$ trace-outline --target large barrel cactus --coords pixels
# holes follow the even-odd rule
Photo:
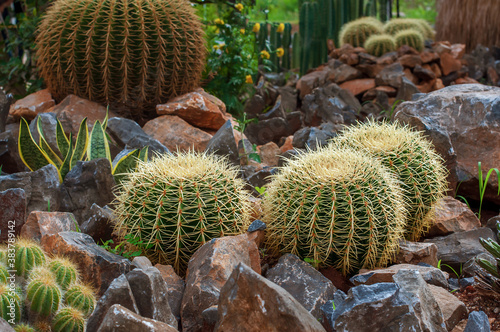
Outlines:
[[[314,152],[309,152],[289,161],[279,174],[273,176],[272,182],[268,185],[267,194],[263,201],[264,219],[268,226],[267,246],[272,252],[291,253],[312,261],[323,267],[333,266],[345,274],[355,273],[364,267],[371,268],[387,264],[391,259],[398,245],[398,241],[402,236],[406,212],[404,207],[401,189],[395,176],[376,160],[353,150],[344,148],[334,149],[322,148]]]
[[[350,22],[345,24],[342,28],[340,32],[340,41],[342,45],[346,44],[350,44],[355,47],[363,47],[364,43],[370,36],[380,34],[382,33],[382,24],[377,20],[373,18],[369,17],[365,17]]]
[[[73,94],[102,103],[118,103],[133,107],[153,106],[170,98],[190,91],[198,85],[204,65],[205,51],[203,29],[189,2],[182,0],[159,0],[155,1],[135,0],[56,0],[48,10],[39,28],[40,32],[37,38],[37,53],[40,72],[52,94],[59,100],[69,94]]]
[[[149,162],[140,162],[136,170],[128,175],[120,185],[117,194],[115,214],[117,218],[115,230],[117,234],[130,240],[154,262],[173,265],[178,272],[184,271],[191,256],[200,246],[213,238],[244,232],[249,222],[250,209],[248,195],[244,188],[244,183],[239,177],[237,169],[230,166],[226,160],[211,155],[189,152],[176,155],[166,154]]]

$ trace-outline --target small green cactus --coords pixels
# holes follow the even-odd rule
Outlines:
[[[53,332],[84,332],[86,323],[84,315],[81,311],[71,307],[64,307],[59,310],[56,314],[53,319]]]
[[[8,270],[6,266],[2,264],[0,264],[0,283],[8,283],[8,279],[10,276]]]
[[[78,280],[78,271],[76,265],[72,261],[67,258],[63,257],[57,257],[50,260],[48,267],[54,274],[58,283],[62,288],[65,291],[70,285]]]
[[[35,242],[31,240],[23,238],[19,238],[16,243],[15,266],[18,275],[25,277],[27,277],[31,269],[35,266],[42,265],[46,262],[46,258],[44,253],[40,246]]]
[[[417,30],[413,29],[409,29],[407,30],[403,30],[399,32],[395,35],[396,47],[398,48],[404,45],[407,45],[411,47],[420,52],[424,49],[424,38],[421,32]]]
[[[15,332],[36,332],[36,330],[32,327],[30,325],[24,324],[19,324],[15,326],[14,329]]]
[[[33,272],[26,289],[26,299],[29,305],[31,311],[44,317],[47,317],[56,312],[60,305],[62,298],[62,292],[53,273],[47,268],[40,268]],[[42,269],[45,269],[45,273],[42,273]]]
[[[354,47],[363,47],[364,43],[370,36],[382,33],[381,25],[376,23],[373,18],[361,18],[345,24],[342,28],[340,34],[340,39],[341,45],[350,44]]]
[[[444,196],[447,186],[447,171],[443,164],[443,160],[435,151],[431,143],[420,133],[412,130],[407,126],[396,123],[368,121],[355,126],[347,127],[343,133],[335,138],[334,142],[357,150],[364,154],[377,158],[384,165],[393,171],[400,179],[408,211],[408,216],[405,236],[408,240],[416,241],[425,233],[430,225],[433,215],[435,203]]]
[[[70,306],[81,311],[87,317],[91,315],[95,307],[96,303],[95,293],[91,287],[85,285],[79,284],[72,284],[67,290],[65,294],[65,303]]]
[[[419,31],[423,35],[425,34],[425,30],[422,23],[419,20],[406,18],[395,18],[385,23],[383,27],[384,33],[389,34],[394,36],[398,33],[404,30],[413,29]]]
[[[383,55],[396,49],[396,45],[395,40],[391,35],[385,34],[381,34],[379,35],[373,35],[368,38],[364,45],[365,50],[370,54],[379,57]]]
[[[359,269],[386,265],[393,257],[403,232],[406,212],[399,183],[393,174],[376,160],[351,149],[343,148],[322,148],[316,151],[306,153],[289,161],[278,174],[273,175],[263,200],[263,216],[268,228],[266,244],[271,252],[292,253],[302,258],[318,262],[320,267],[333,266],[344,274],[356,273]]]
[[[0,283],[0,316],[7,321],[19,322],[21,317],[21,313],[20,298],[18,293],[14,289],[14,291],[6,284]]]

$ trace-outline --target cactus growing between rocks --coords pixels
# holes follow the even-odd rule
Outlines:
[[[81,311],[86,317],[90,316],[94,309],[96,304],[95,291],[90,287],[85,285],[79,284],[72,284],[67,290],[64,297],[65,299],[65,303],[70,306]]]
[[[6,284],[0,282],[0,317],[8,321],[12,321],[17,322],[20,320],[21,316],[20,298],[16,291],[12,291],[12,289]],[[11,311],[11,305],[14,308]]]
[[[386,34],[381,34],[379,35],[374,35],[369,37],[365,42],[364,47],[369,54],[379,57],[387,53],[395,50],[396,46],[394,38],[390,35]]]
[[[354,47],[363,47],[364,43],[370,36],[380,34],[382,33],[382,29],[381,25],[376,22],[373,18],[361,18],[354,21],[352,21],[344,25],[340,33],[340,39],[341,45],[350,44]]]
[[[390,171],[374,159],[347,148],[322,148],[316,151],[306,153],[292,160],[278,174],[273,176],[267,190],[267,195],[263,200],[264,219],[268,227],[266,244],[273,252],[291,253],[318,263],[324,267],[333,266],[346,275],[365,267],[370,268],[387,264],[393,256],[403,232],[403,227],[406,213],[398,180]]]
[[[62,292],[57,282],[56,278],[50,270],[44,267],[45,271],[39,270],[37,271],[41,273],[32,273],[26,289],[26,300],[28,301],[30,310],[35,313],[43,317],[47,317],[56,312],[60,305],[62,298]]]
[[[403,30],[399,32],[395,35],[396,47],[398,48],[405,45],[412,47],[416,50],[420,52],[424,49],[424,38],[421,32],[417,30],[413,29],[409,29],[407,30]]]
[[[14,329],[15,332],[36,332],[34,328],[29,325],[25,324],[19,324],[15,326]]]
[[[443,160],[435,151],[431,143],[419,132],[413,131],[407,126],[397,123],[367,121],[356,126],[347,127],[341,135],[337,136],[334,142],[353,148],[363,153],[379,159],[381,163],[390,169],[398,176],[402,186],[408,211],[407,227],[405,236],[408,240],[416,241],[424,234],[430,225],[435,203],[444,196],[447,186],[447,171],[443,164]]]
[[[84,314],[80,311],[74,308],[70,307],[64,307],[58,311],[54,317],[53,322],[53,332],[85,332],[85,321]]]
[[[226,159],[211,155],[188,152],[187,153],[167,154],[146,163],[140,162],[135,172],[129,173],[127,178],[118,187],[115,212],[116,218],[115,233],[124,239],[127,235],[137,240],[137,247],[154,262],[173,265],[177,271],[184,271],[191,256],[201,245],[213,238],[242,233],[249,222],[249,205],[248,194],[244,189],[244,183],[239,177],[238,170],[227,163]]]
[[[58,283],[62,288],[65,291],[70,285],[78,280],[78,273],[76,265],[68,259],[64,257],[57,257],[50,260],[48,267],[54,274]]]
[[[45,255],[43,251],[39,245],[35,242],[24,238],[19,238],[16,243],[15,264],[15,269],[17,270],[17,274],[21,276],[26,277],[31,269],[35,266],[43,265],[46,261]]]

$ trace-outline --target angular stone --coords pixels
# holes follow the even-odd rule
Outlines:
[[[355,96],[359,95],[373,88],[375,88],[376,84],[375,83],[375,79],[370,78],[367,78],[363,79],[357,79],[350,81],[345,82],[340,85],[340,88],[345,89],[349,91]]]
[[[214,331],[218,321],[218,307],[219,306],[215,305],[206,309],[202,312],[203,326],[202,330],[205,331],[210,331],[210,332]]]
[[[131,263],[133,267],[135,267],[139,269],[145,270],[150,267],[152,267],[152,263],[151,262],[147,257],[143,256],[137,256],[133,258],[132,263]]]
[[[277,143],[281,138],[290,134],[290,130],[289,125],[286,119],[280,118],[270,118],[270,119],[258,121],[257,123],[250,123],[246,128],[244,133],[252,143],[259,145],[265,144],[271,141]]]
[[[472,78],[468,77],[460,77],[455,80],[455,84],[478,84],[480,83],[476,80]]]
[[[26,220],[26,195],[23,189],[17,188],[12,188],[4,191],[0,191],[0,213],[0,243],[5,243],[9,238],[9,233],[15,235],[16,237],[20,235],[23,226]]]
[[[252,186],[255,187],[263,187],[270,183],[271,179],[270,180],[270,176],[277,174],[277,170],[278,169],[266,166],[262,169],[260,170],[255,172],[251,172],[253,173],[244,179]]]
[[[80,225],[81,232],[89,235],[93,238],[96,243],[104,242],[112,238],[113,226],[112,221],[114,218],[113,211],[109,207],[105,206],[101,208],[100,206],[94,203],[90,208],[90,212],[91,216],[85,221]]]
[[[279,156],[281,151],[277,144],[273,142],[270,142],[265,144],[260,147],[259,154],[261,158],[263,164],[274,167],[278,165],[279,160]]]
[[[21,233],[22,237],[33,239],[40,242],[43,237],[67,231],[76,231],[78,225],[74,216],[72,213],[60,212],[52,212],[32,211],[28,217],[26,223],[22,226]]]
[[[256,326],[260,331],[306,331],[310,332],[325,331],[321,325],[301,304],[282,288],[260,276],[244,263],[239,263],[235,268],[221,291],[218,312],[218,323],[214,331],[221,332],[228,331],[238,331],[245,332],[255,331]]]
[[[0,175],[4,175],[9,174],[27,171],[28,169],[22,160],[19,154],[18,145],[18,141],[19,129],[16,123],[16,126],[14,130],[7,130],[4,132],[0,133],[0,165],[2,165],[2,171]],[[13,125],[8,125],[11,127]]]
[[[405,77],[411,82],[416,85],[420,84],[419,83],[419,78],[415,75],[413,73],[411,69],[407,68],[405,68],[404,71],[404,77]]]
[[[431,80],[436,78],[436,76],[434,72],[430,69],[423,68],[422,66],[418,65],[416,65],[413,71],[413,74],[422,80]]]
[[[108,309],[97,332],[115,332],[119,331],[138,332],[175,332],[179,330],[165,323],[151,319],[142,317],[136,313],[119,304],[115,304]],[[90,331],[87,327],[87,331]]]
[[[234,133],[234,129],[232,124],[229,119],[217,132],[209,141],[205,150],[206,152],[228,157],[231,162],[235,165],[240,165],[240,161],[239,157],[238,150],[235,140]]]
[[[212,136],[204,131],[194,127],[177,116],[163,115],[147,122],[143,128],[144,131],[153,138],[157,140],[165,146],[171,151],[184,151],[193,150],[201,152],[206,148]]]
[[[283,86],[278,88],[278,91],[281,97],[281,101],[284,111],[288,113],[296,111],[297,107],[298,92],[297,91],[294,87],[288,86]]]
[[[434,243],[413,242],[404,240],[400,240],[399,246],[399,250],[395,262],[401,264],[411,264],[415,265],[419,263],[423,263],[428,264],[432,266],[437,267],[438,262],[437,255],[437,247]]]
[[[77,263],[83,280],[88,283],[92,284],[96,288],[99,295],[103,294],[114,279],[122,274],[127,273],[130,269],[130,263],[127,259],[111,253],[96,244],[90,236],[82,233],[72,232],[62,232],[52,235],[48,235],[42,238],[42,246],[47,253],[62,255]]]
[[[451,53],[455,59],[456,59],[460,60],[463,56],[465,53],[466,49],[466,45],[464,44],[452,44],[451,47]]]
[[[426,64],[437,60],[439,59],[439,57],[438,53],[426,50],[422,51],[424,52],[421,52],[420,56],[422,60],[422,63]]]
[[[172,312],[178,321],[180,321],[180,317],[182,298],[184,293],[185,287],[185,283],[183,279],[177,275],[171,265],[166,265],[156,264],[155,266],[160,272],[162,277],[166,284],[168,291],[168,302]]]
[[[0,331],[5,332],[15,332],[15,331],[9,323],[4,319],[0,317]]]
[[[466,327],[465,326],[464,332],[490,332],[490,326],[489,322],[488,317],[483,311],[472,311],[469,315]]]
[[[455,71],[459,71],[461,68],[461,64],[460,60],[455,59],[453,55],[450,53],[442,53],[440,56],[440,63],[443,74],[443,75],[447,75]]]
[[[395,88],[399,88],[401,86],[402,78],[404,75],[402,64],[398,63],[393,64],[389,65],[382,70],[375,78],[375,82],[377,86],[383,85],[387,85],[391,86]]]
[[[421,55],[406,54],[399,58],[398,61],[402,66],[410,68],[416,68],[414,67],[419,66],[422,64],[422,60],[420,56]]]
[[[328,301],[333,300],[333,295],[336,290],[331,281],[326,278],[309,264],[292,254],[286,254],[279,258],[278,263],[266,273],[266,278],[281,287],[292,295],[299,303],[303,305],[305,309],[318,319],[322,316],[320,308]]]
[[[436,204],[435,216],[432,220],[432,225],[427,234],[427,236],[441,236],[453,233],[473,230],[481,227],[481,223],[475,214],[468,208],[466,204],[450,196],[446,196]]]
[[[14,102],[12,94],[5,94],[4,91],[0,91],[0,133],[4,132],[5,131],[7,119],[8,117],[11,104]]]
[[[128,281],[141,316],[163,322],[176,327],[178,323],[172,312],[168,302],[168,290],[165,282],[157,268],[153,267],[150,267],[146,269],[135,269],[126,274],[126,277]]]
[[[227,120],[225,114],[220,110],[218,106],[199,92],[191,92],[170,100],[165,104],[161,104],[156,106],[157,115],[175,115],[192,125],[199,128],[204,128],[218,130]]]
[[[16,101],[10,108],[9,114],[16,119],[18,119],[22,117],[29,121],[33,120],[36,116],[38,114],[46,111],[55,105],[55,102],[51,94],[48,89],[44,89],[31,94],[21,99]]]
[[[446,289],[433,285],[429,285],[430,290],[437,302],[443,314],[444,319],[447,330],[450,331],[463,319],[467,317],[468,311],[464,303],[460,301],[457,297],[452,294]]]
[[[323,85],[328,77],[330,73],[327,71],[312,71],[314,72],[308,73],[300,78],[296,85],[296,89],[299,90],[300,98],[302,99],[309,94],[316,88]]]
[[[337,84],[341,84],[341,83],[359,78],[362,76],[362,73],[358,70],[348,65],[344,64],[341,65],[341,66],[335,69],[334,69],[333,73],[330,77],[334,77],[333,81]]]
[[[240,262],[250,266],[258,273],[260,273],[260,263],[259,252],[255,242],[251,241],[246,234],[236,236],[231,236],[213,239],[205,244],[193,255],[188,264],[188,268],[186,278],[186,287],[183,297],[181,309],[182,327],[184,331],[200,331],[202,326],[201,313],[207,308],[218,303],[219,296],[221,288],[229,278],[233,270]]]
[[[61,186],[62,198],[62,210],[73,213],[79,224],[91,217],[93,213],[89,210],[94,203],[100,206],[105,206],[115,199],[112,191],[115,184],[114,179],[111,173],[111,166],[109,160],[102,158],[89,161],[78,161],[74,167],[68,172]]]
[[[409,80],[405,77],[403,77],[401,81],[400,87],[396,96],[396,100],[412,100],[414,94],[419,93],[421,93],[420,92],[417,86],[416,86]]]
[[[304,149],[308,148],[312,150],[315,150],[322,146],[328,145],[328,139],[330,138],[325,132],[318,128],[314,127],[306,127],[296,132],[293,138],[292,144],[294,148],[300,149]]]
[[[324,268],[319,270],[319,272],[327,278],[327,279],[331,281],[336,288],[344,292],[348,292],[348,290],[354,286],[350,280],[340,272],[336,269],[332,267],[328,267],[330,268]]]

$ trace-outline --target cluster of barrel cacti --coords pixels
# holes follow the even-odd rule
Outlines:
[[[16,331],[28,331],[81,332],[85,331],[86,319],[93,312],[96,302],[94,291],[91,287],[82,283],[79,276],[79,272],[75,264],[65,257],[48,257],[37,243],[31,240],[18,238],[15,247],[15,258],[7,259],[6,255],[0,255],[0,316],[13,325]],[[11,278],[13,271],[17,272],[17,277]],[[5,253],[8,249],[2,248],[1,251]]]

